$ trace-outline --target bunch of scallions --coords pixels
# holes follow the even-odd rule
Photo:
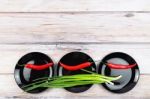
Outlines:
[[[99,74],[89,71],[88,71],[84,69],[81,70],[88,72],[90,74],[80,74],[65,76],[61,76],[49,78],[47,77],[41,78],[34,80],[34,82],[29,84],[22,87],[25,91],[31,91],[38,88],[44,88],[42,87],[51,88],[57,88],[72,87],[80,85],[96,84],[106,83],[110,83],[109,84],[113,85],[115,84],[111,81],[115,81],[121,78],[122,77],[121,75],[114,77],[110,77]]]

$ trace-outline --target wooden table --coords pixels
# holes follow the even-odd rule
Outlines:
[[[13,98],[30,99],[97,99],[150,99],[150,32],[150,0],[0,0],[0,65],[0,98],[13,99]],[[17,62],[23,55],[35,51],[42,52],[50,56],[57,63],[62,56],[69,52],[74,51],[82,51],[89,54],[94,60],[99,60],[108,54],[112,52],[124,52],[129,54],[136,60],[139,65],[141,73],[140,79],[138,83],[134,89],[127,93],[123,94],[114,94],[109,92],[99,85],[95,85],[87,91],[80,94],[76,94],[68,92],[63,89],[50,89],[40,94],[29,94],[22,91],[17,85],[14,79],[14,69]]]

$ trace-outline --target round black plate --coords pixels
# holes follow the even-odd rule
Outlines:
[[[137,64],[134,68],[122,70],[118,69],[112,69],[102,63],[101,62],[98,69],[98,73],[101,74],[108,76],[115,76],[122,75],[122,78],[116,81],[114,81],[114,84],[116,85],[111,85],[107,83],[102,84],[104,87],[105,88],[110,91],[116,93],[124,93],[130,91],[136,84],[138,82],[139,76],[140,75],[138,66]],[[137,63],[136,62],[132,57],[124,53],[120,52],[115,52],[110,54],[105,57],[103,57],[105,58],[101,61],[105,63],[107,62],[117,64],[129,65]]]
[[[42,53],[38,52],[31,52],[33,53],[29,53],[25,55],[20,59],[16,65],[14,73],[14,75],[16,82],[17,83],[19,87],[24,90],[25,89],[20,87],[22,87],[26,85],[30,84],[36,81],[32,81],[39,78],[48,77],[52,77],[53,75],[53,66],[50,67],[46,69],[42,70],[35,70],[27,68],[23,66],[19,66],[23,64],[29,64],[27,63],[38,65],[42,65],[53,61],[46,55]],[[47,89],[48,88],[37,88],[31,91],[28,91],[28,93],[38,93],[43,91]]]
[[[89,62],[93,62],[93,64],[89,67],[83,68],[89,71],[96,72],[96,66],[92,58],[86,54],[81,52],[72,52],[67,54],[61,58],[60,62],[64,63],[64,64],[73,66],[76,65],[89,61]],[[57,75],[61,76],[64,75],[68,75],[83,74],[88,74],[88,73],[81,70],[71,71],[65,69],[60,66],[60,64],[58,64],[57,73]],[[83,92],[89,89],[92,85],[90,84],[88,85],[83,85],[71,87],[65,88],[66,90],[72,92],[76,93]]]

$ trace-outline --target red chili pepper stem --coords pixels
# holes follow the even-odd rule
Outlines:
[[[19,66],[25,66],[25,64],[19,65],[21,64],[16,64]]]

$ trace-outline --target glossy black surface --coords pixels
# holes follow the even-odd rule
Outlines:
[[[83,68],[90,71],[96,72],[96,66],[94,62],[91,57],[84,53],[80,52],[72,52],[70,53],[69,53],[62,57],[60,61],[61,62],[67,65],[72,65],[70,66],[78,65],[85,62],[90,61],[88,62],[93,62],[93,64],[89,67]],[[58,64],[57,73],[59,76],[64,75],[68,75],[83,74],[88,74],[88,73],[81,70],[71,71],[65,69],[60,66],[60,64]],[[72,87],[66,88],[64,88],[68,91],[76,93],[83,92],[89,89],[92,85],[91,84],[89,85],[85,85]]]
[[[23,88],[21,88],[21,87],[32,83],[36,81],[32,81],[37,79],[39,78],[48,77],[52,77],[53,75],[53,66],[43,70],[35,70],[27,68],[23,66],[19,66],[23,64],[29,64],[27,63],[38,65],[42,65],[53,61],[46,55],[42,53],[38,52],[31,52],[33,53],[29,53],[25,55],[22,57],[21,58],[16,65],[14,73],[15,75],[14,74],[16,82],[17,83],[19,87],[24,90]],[[31,91],[28,91],[28,93],[38,93],[43,91],[47,89],[48,88],[37,88]]]
[[[112,85],[105,83],[101,85],[105,86],[103,87],[110,91],[116,93],[124,93],[129,91],[133,88],[134,88],[136,84],[138,81],[140,75],[139,70],[139,68],[137,64],[134,68],[130,69],[121,70],[116,69],[112,69],[102,63],[111,62],[109,63],[119,64],[128,65],[135,64],[136,62],[132,57],[124,53],[118,52],[114,52],[116,53],[112,53],[103,58],[102,62],[99,65],[98,69],[98,73],[101,74],[108,76],[115,76],[122,75],[122,78],[120,80],[114,81],[114,84],[116,85]]]

